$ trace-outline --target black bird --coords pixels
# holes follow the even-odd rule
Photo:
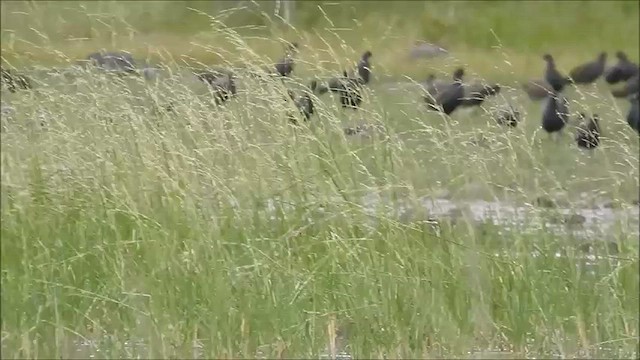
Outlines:
[[[587,118],[587,117],[584,113],[580,113],[579,116],[582,121],[577,128],[575,138],[578,147],[585,149],[593,149],[599,146],[600,140],[600,134],[601,132],[599,122],[599,118],[597,114]]]
[[[543,110],[542,119],[542,127],[547,133],[551,134],[559,132],[564,128],[568,120],[569,115],[568,100],[557,91],[549,97],[548,96],[547,102]]]
[[[594,82],[604,73],[606,60],[607,56],[606,52],[601,52],[596,60],[591,62],[586,63],[578,66],[572,69],[569,74],[571,78],[575,84],[588,84]]]
[[[627,117],[627,121],[629,125],[633,129],[640,135],[640,93],[637,92],[629,97],[629,101],[631,102],[631,106],[628,112]]]
[[[516,127],[520,121],[521,117],[520,112],[516,109],[510,104],[506,104],[495,111],[495,118],[498,124],[503,125],[510,127]]]
[[[435,74],[429,74],[425,82],[421,84],[425,93],[423,96],[423,100],[429,105],[436,105],[436,98],[438,94],[445,90],[450,84],[444,81],[436,79]]]
[[[319,83],[316,79],[312,79],[309,87],[314,94],[322,95],[328,92],[329,91],[329,87],[324,84]]]
[[[286,77],[290,75],[294,69],[294,60],[293,58],[298,49],[298,45],[295,41],[288,46],[284,56],[279,62],[275,64],[275,69],[277,73],[281,76]]]
[[[305,121],[309,121],[311,117],[315,112],[314,104],[311,98],[310,94],[305,91],[302,96],[296,97],[293,91],[289,90],[287,92],[289,97],[294,103],[296,107],[304,118]],[[297,121],[294,115],[289,114],[289,119],[292,124],[297,125]]]
[[[371,65],[369,60],[372,56],[372,52],[367,50],[362,56],[360,60],[357,65],[357,70],[359,77],[360,82],[363,84],[367,84],[370,82],[371,72]]]
[[[195,75],[198,79],[211,86],[212,89],[215,95],[215,101],[218,106],[237,94],[237,90],[235,82],[235,76],[232,72],[225,70],[211,70],[209,71],[200,71],[195,73]]]
[[[608,69],[605,74],[605,80],[610,84],[615,84],[623,81],[627,81],[631,78],[636,75],[640,72],[638,65],[628,60],[627,55],[621,51],[616,52],[616,57],[618,58],[618,62],[613,66]]]
[[[361,84],[359,80],[348,76],[347,71],[343,71],[342,78],[332,78],[329,82],[329,90],[339,95],[340,103],[343,108],[348,108],[357,109],[361,104],[363,99],[361,93]]]
[[[532,100],[540,100],[545,98],[552,94],[553,88],[544,80],[530,80],[522,85],[523,90],[527,93],[528,97]]]
[[[561,92],[566,84],[571,83],[571,79],[563,75],[557,70],[555,62],[553,58],[550,54],[545,54],[543,57],[547,64],[545,71],[545,80],[551,85],[552,89],[557,92]]]
[[[477,83],[475,84],[464,84],[464,96],[460,106],[465,107],[480,106],[488,97],[497,95],[500,91],[500,86],[496,84],[494,85],[485,85]]]
[[[15,93],[19,89],[26,90],[32,88],[31,80],[29,78],[22,74],[15,73],[9,70],[5,69],[1,69],[1,76],[2,82],[11,93]]]
[[[340,91],[342,88],[343,84],[348,77],[346,72],[343,72],[342,76],[340,77],[333,77],[329,79],[327,83],[328,87],[328,91],[329,90],[334,93]]]
[[[365,127],[361,125],[359,125],[355,127],[348,127],[343,129],[345,135],[351,136],[354,135],[360,134],[365,132]]]
[[[136,73],[136,65],[135,61],[130,53],[122,51],[116,51],[114,52],[96,52],[88,55],[86,59],[80,62],[80,63],[92,65],[105,70],[120,73]]]
[[[360,135],[366,137],[371,137],[376,132],[383,134],[385,130],[383,126],[372,124],[361,124],[354,127],[347,127],[342,130],[346,136],[351,136]]]
[[[464,74],[464,69],[458,67],[453,74],[453,82],[442,89],[435,98],[435,102],[432,104],[428,102],[428,107],[435,110],[441,111],[448,115],[454,112],[463,101],[464,93],[464,89],[462,81],[462,78]]]
[[[611,91],[613,96],[617,98],[625,98],[632,94],[637,93],[639,89],[640,73],[638,73],[626,82],[623,88],[619,89],[615,89]]]

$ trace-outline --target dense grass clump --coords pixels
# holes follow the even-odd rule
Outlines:
[[[461,30],[448,35],[456,55],[420,66],[403,59],[391,70],[391,55],[382,56],[387,34],[367,35],[381,41],[355,45],[337,29],[311,35],[302,23],[285,32],[277,25],[264,25],[275,35],[270,39],[259,38],[201,14],[190,26],[204,29],[190,40],[197,56],[170,44],[175,35],[132,28],[131,45],[142,38],[168,39],[166,48],[151,50],[162,63],[157,81],[79,69],[22,68],[35,80],[33,90],[2,94],[1,162],[2,357],[285,358],[309,358],[346,353],[358,358],[507,357],[592,357],[631,358],[638,357],[638,136],[624,120],[629,101],[614,99],[605,83],[565,90],[573,119],[578,112],[600,115],[600,145],[589,152],[579,150],[570,134],[551,142],[540,129],[543,104],[530,101],[517,85],[522,76],[541,75],[544,66],[535,36],[530,36],[532,50],[510,43],[497,50],[470,47],[477,38]],[[381,80],[406,75],[425,76],[433,66],[441,75],[462,64],[472,77],[500,80],[501,92],[471,111],[456,111],[449,117],[424,109],[415,80],[399,84]],[[373,51],[373,81],[363,89],[361,110],[342,109],[335,95],[311,96],[316,108],[310,122],[289,123],[298,110],[287,98],[287,87],[302,91],[310,79],[334,76],[366,49]],[[68,62],[103,40],[57,47],[65,41],[49,37],[28,53],[18,40],[6,44],[4,36],[23,36],[14,21],[5,27],[6,8],[22,6],[38,19],[41,3],[3,4],[3,60],[9,63],[50,65],[42,54],[59,54],[58,63]],[[291,79],[282,80],[254,74],[257,68],[274,63],[262,50],[281,34],[298,34],[302,48]],[[215,63],[233,67],[239,85],[237,95],[218,105],[206,84],[193,78],[185,64],[206,67]],[[146,26],[165,22],[160,15],[177,5],[163,1],[125,13],[120,3],[97,3],[100,12],[125,23],[135,14],[153,14]],[[492,116],[494,109],[509,101],[522,118],[515,128],[504,128]],[[491,6],[487,14],[498,29],[515,10],[512,3]],[[307,2],[296,3],[299,21],[315,11]],[[581,63],[580,52],[566,52],[558,63]],[[398,4],[400,10],[418,6],[446,9],[446,2],[423,5]],[[360,17],[341,15],[350,18],[380,19],[375,8]],[[456,19],[472,10],[451,4]],[[577,17],[593,18],[597,11],[583,10]],[[497,214],[484,214],[485,205],[497,206]],[[613,12],[632,5],[620,3],[609,5]],[[244,12],[231,11],[220,13],[230,19]],[[565,132],[574,134],[577,123],[569,122]],[[367,129],[352,136],[344,128]],[[80,14],[93,22],[97,11]],[[627,26],[617,21],[607,33]],[[266,24],[276,21],[257,10]],[[112,47],[124,39],[114,32]],[[595,2],[584,7],[604,12]],[[80,30],[64,30],[79,37]],[[596,39],[594,49],[606,43]]]

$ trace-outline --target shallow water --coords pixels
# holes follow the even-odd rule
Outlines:
[[[586,236],[599,234],[609,231],[611,227],[619,224],[628,225],[629,230],[635,234],[638,233],[640,211],[638,206],[630,206],[619,209],[606,208],[602,206],[595,208],[563,208],[547,209],[530,206],[518,206],[506,202],[477,200],[456,202],[445,199],[437,199],[423,198],[418,201],[427,211],[431,215],[437,217],[458,217],[462,215],[475,222],[489,222],[509,230],[527,231],[544,229],[551,230],[559,234],[570,232],[575,236]],[[412,209],[404,207],[403,215],[409,214]]]
[[[524,233],[545,230],[560,235],[571,234],[574,238],[595,239],[611,233],[612,226],[626,230],[630,236],[638,236],[640,232],[640,207],[636,205],[628,205],[612,208],[606,202],[590,207],[584,206],[545,208],[528,204],[518,205],[506,201],[462,200],[457,201],[441,198],[421,197],[414,201],[389,199],[385,196],[375,193],[371,193],[361,198],[360,203],[363,209],[372,218],[371,225],[375,226],[378,218],[382,216],[402,222],[423,221],[436,222],[442,220],[456,221],[461,219],[475,223],[491,223],[499,226],[506,230],[522,232]],[[275,212],[277,200],[271,198],[267,203],[267,209],[271,212]],[[293,210],[294,206],[289,204],[279,204],[285,210]]]

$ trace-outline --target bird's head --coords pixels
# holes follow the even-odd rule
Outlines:
[[[607,55],[607,53],[605,52],[601,52],[598,57],[598,59],[601,63],[602,62],[606,61]]]
[[[462,80],[462,78],[464,75],[464,69],[462,68],[457,68],[454,73],[453,76],[454,80]]]

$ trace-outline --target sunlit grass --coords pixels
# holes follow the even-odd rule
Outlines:
[[[612,200],[626,210],[638,197],[638,138],[624,120],[629,103],[612,99],[605,84],[568,91],[572,112],[591,110],[602,115],[603,145],[590,155],[577,150],[571,139],[572,125],[558,144],[539,132],[541,103],[532,103],[517,90],[517,80],[540,74],[542,65],[537,51],[475,50],[469,45],[457,46],[456,61],[436,60],[424,66],[403,62],[392,68],[393,44],[383,36],[371,42],[377,79],[366,91],[364,108],[345,112],[329,94],[316,99],[318,112],[311,122],[299,127],[289,126],[283,83],[248,77],[244,68],[280,56],[281,45],[274,39],[246,37],[215,23],[214,31],[188,39],[173,35],[145,35],[145,47],[163,49],[155,54],[169,66],[158,84],[86,73],[39,75],[40,84],[32,92],[3,93],[3,102],[15,108],[14,114],[2,118],[1,168],[2,350],[3,358],[98,357],[310,358],[345,350],[357,358],[465,357],[470,351],[493,359],[499,350],[512,356],[637,358],[638,260],[637,219],[621,217],[608,233],[594,232],[587,241],[615,241],[621,253],[608,255],[603,245],[598,263],[588,266],[577,246],[583,241],[569,232],[559,236],[547,229],[521,231],[473,221],[466,213],[451,221],[416,212],[406,217],[364,202],[363,197],[379,196],[390,203],[417,204],[422,196],[442,196],[461,201],[486,199],[526,205],[542,194],[577,209]],[[504,93],[486,103],[487,109],[509,99],[525,113],[522,125],[511,130],[498,127],[484,111],[455,113],[451,119],[423,111],[417,90],[391,91],[381,79],[406,75],[420,80],[430,70],[445,76],[457,63],[467,67],[471,76],[505,83]],[[339,44],[340,35],[306,35],[292,87],[298,89],[312,77],[332,76],[364,50],[354,43]],[[192,56],[191,65],[211,59],[237,67],[241,85],[239,95],[223,106],[215,107],[204,84],[186,80],[181,54]],[[33,62],[55,49],[73,60],[100,45],[89,42],[80,46],[49,43]],[[384,131],[370,138],[345,138],[342,128],[358,124],[383,125]],[[573,64],[589,58],[587,51],[559,53],[559,63]],[[471,143],[480,133],[487,140],[488,149]],[[17,60],[32,56],[14,47]],[[161,107],[173,102],[174,112],[162,112]],[[499,66],[486,58],[494,53]]]

